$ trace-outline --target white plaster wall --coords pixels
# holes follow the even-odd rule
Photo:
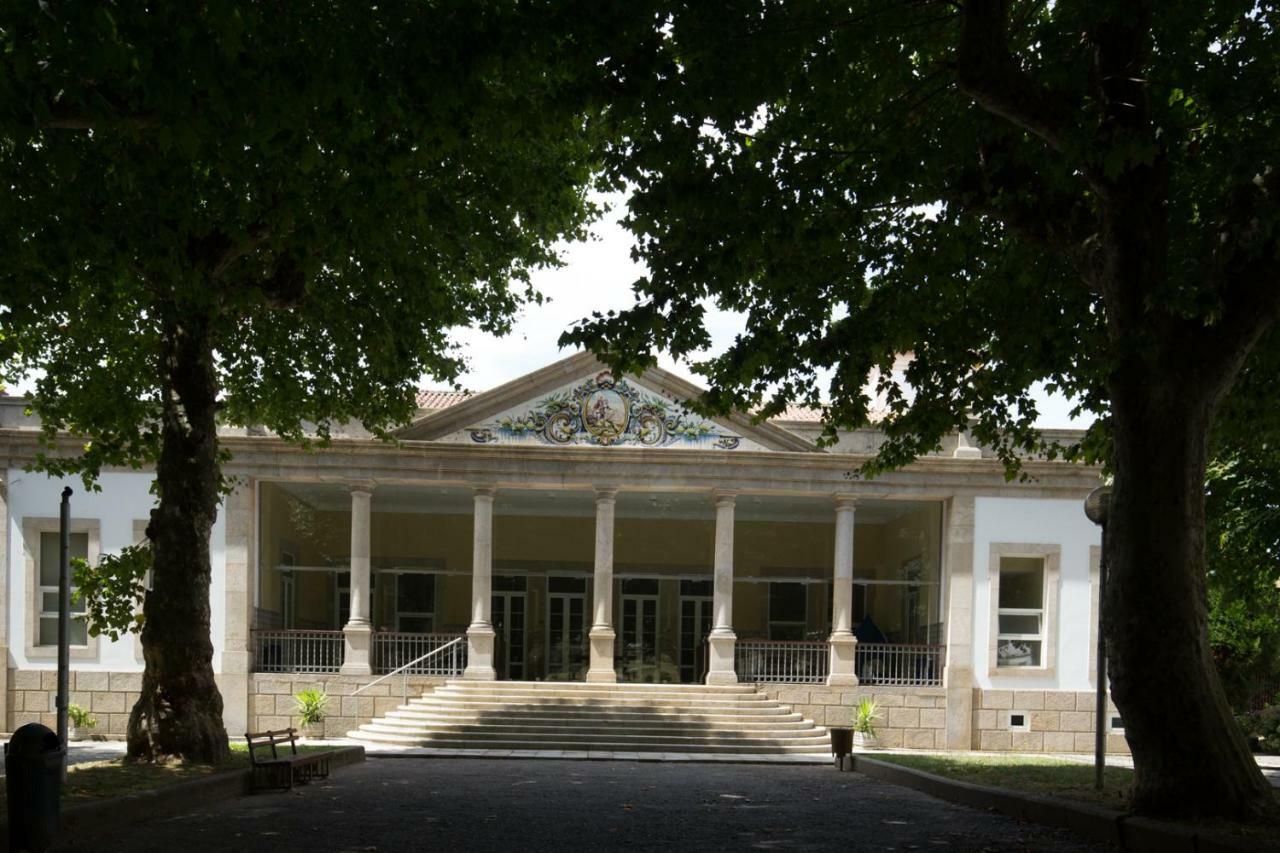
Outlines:
[[[72,488],[71,513],[74,518],[99,519],[102,554],[116,552],[133,542],[134,520],[147,520],[156,500],[150,492],[153,475],[140,473],[106,473],[99,478],[100,492],[86,492],[78,477],[62,480],[11,468],[7,473],[9,508],[7,586],[10,666],[20,669],[56,669],[56,660],[29,661],[25,653],[27,625],[34,615],[26,612],[25,544],[23,540],[23,520],[27,517],[57,518],[60,510],[61,492],[66,485]],[[221,509],[211,533],[212,582],[210,592],[215,671],[220,671],[225,632],[225,524]],[[99,637],[97,660],[72,660],[72,669],[79,671],[139,671],[143,668],[136,635],[128,635],[113,644],[107,637]]]
[[[1101,542],[1100,529],[1088,521],[1083,511],[1083,500],[1062,500],[977,497],[975,501],[973,638],[975,685],[985,689],[1055,689],[1081,691],[1093,689],[1089,676],[1091,602],[1089,548]],[[991,621],[990,577],[990,547],[993,542],[1040,544],[1058,544],[1061,548],[1056,677],[1048,678],[990,676],[989,640],[995,628]]]

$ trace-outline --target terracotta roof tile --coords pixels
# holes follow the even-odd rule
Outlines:
[[[418,392],[417,401],[418,409],[435,410],[447,409],[467,399],[472,395],[468,392],[446,389],[424,389]]]

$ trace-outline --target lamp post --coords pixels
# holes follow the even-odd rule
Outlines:
[[[64,782],[66,777],[66,755],[68,735],[70,584],[69,567],[70,533],[70,498],[73,490],[66,486],[61,494],[60,519],[59,598],[57,673],[57,693],[55,703],[57,714],[57,733],[63,752],[63,765],[62,770]]]
[[[1099,598],[1097,644],[1097,672],[1095,718],[1095,788],[1102,791],[1104,776],[1106,743],[1105,734],[1105,720],[1107,703],[1106,648],[1103,613],[1105,609],[1107,569],[1106,546],[1106,531],[1111,495],[1110,486],[1102,486],[1093,490],[1085,499],[1084,511],[1090,521],[1100,526],[1102,533],[1099,566]]]

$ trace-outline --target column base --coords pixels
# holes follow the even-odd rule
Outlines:
[[[736,634],[730,630],[720,633],[712,632],[708,637],[709,655],[709,668],[706,678],[706,685],[731,685],[739,683],[735,668],[735,656]]]
[[[467,630],[468,664],[461,677],[468,680],[496,680],[496,671],[493,665],[495,644],[495,633],[490,625],[473,625]]]
[[[590,648],[590,665],[585,677],[586,682],[612,683],[618,681],[614,663],[615,640],[616,634],[612,628],[602,627],[591,629],[589,634]]]
[[[371,657],[373,630],[368,624],[356,624],[348,623],[344,628],[344,661],[339,672],[345,676],[372,676]]]
[[[857,640],[852,633],[847,632],[833,633],[829,639],[830,652],[827,685],[834,687],[856,687],[859,683],[855,670]]]

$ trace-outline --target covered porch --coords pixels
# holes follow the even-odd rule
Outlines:
[[[258,483],[258,554],[252,642],[254,668],[260,672],[375,674],[389,672],[443,646],[447,650],[410,667],[411,674],[482,679],[724,684],[738,682],[941,686],[945,653],[941,575],[942,501],[855,498],[847,494],[758,494],[720,490],[654,491],[609,486],[589,490],[496,488],[483,485],[266,482]]]

